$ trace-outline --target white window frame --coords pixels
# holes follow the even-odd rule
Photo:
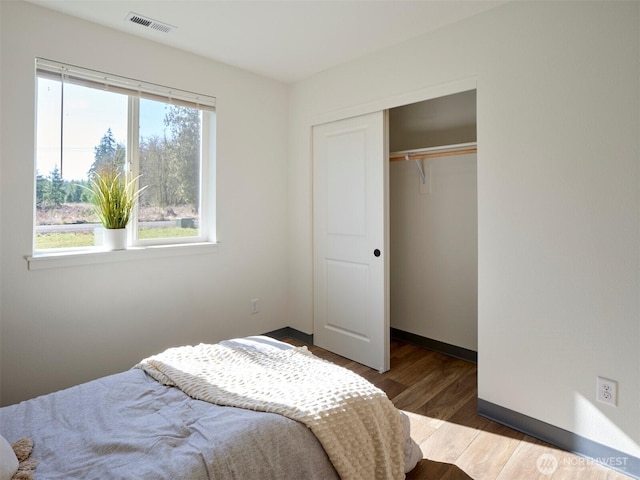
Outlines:
[[[189,251],[202,252],[202,245],[215,245],[216,240],[215,217],[215,166],[216,134],[215,97],[202,95],[74,66],[40,58],[36,58],[36,82],[39,77],[59,78],[64,82],[70,82],[94,88],[107,90],[128,95],[128,132],[126,164],[128,169],[136,176],[139,168],[138,157],[139,134],[138,129],[139,98],[145,98],[171,104],[198,108],[201,112],[201,136],[200,175],[199,236],[155,239],[137,239],[137,207],[133,213],[128,230],[128,243],[131,253],[127,255],[116,252],[104,252],[100,246],[69,249],[52,249],[36,250],[35,245],[35,194],[34,199],[33,238],[32,255],[26,257],[29,268],[48,268],[41,265],[59,266],[64,256],[73,257],[71,264],[84,264],[87,259],[78,261],[79,255],[92,254],[99,261],[114,261],[113,258],[128,257],[142,250],[155,248],[155,257],[160,246],[166,254],[169,247],[184,247],[190,244],[197,248],[190,249],[180,248],[180,255]],[[56,261],[38,261],[50,257]],[[34,164],[38,161],[34,157]],[[89,263],[93,263],[89,257]]]

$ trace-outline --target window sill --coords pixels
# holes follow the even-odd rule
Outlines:
[[[177,256],[205,254],[212,254],[217,253],[218,243],[203,242],[205,243],[197,243],[174,245],[166,245],[142,247],[130,247],[126,250],[112,251],[95,251],[48,253],[30,256],[25,256],[28,270],[36,270],[107,263],[111,263],[153,258],[163,258]]]

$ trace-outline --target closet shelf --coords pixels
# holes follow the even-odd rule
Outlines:
[[[459,144],[436,147],[432,147],[417,149],[392,152],[389,155],[389,161],[395,161],[416,160],[429,158],[477,153],[477,142],[471,142]]]

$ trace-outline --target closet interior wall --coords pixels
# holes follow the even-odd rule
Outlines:
[[[429,155],[416,161],[410,155],[409,160],[391,161],[389,171],[390,211],[390,319],[392,328],[477,352],[477,178],[476,129],[476,94],[475,90],[390,109],[389,114],[389,133],[390,157],[405,157],[404,152],[425,149],[431,153],[433,147],[463,144],[459,149],[467,153]],[[422,168],[425,180],[419,170],[418,165]]]

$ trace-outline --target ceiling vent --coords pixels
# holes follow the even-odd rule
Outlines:
[[[148,28],[166,33],[168,33],[177,27],[165,23],[159,22],[150,18],[131,12],[126,16],[126,21],[139,25],[143,27]]]

